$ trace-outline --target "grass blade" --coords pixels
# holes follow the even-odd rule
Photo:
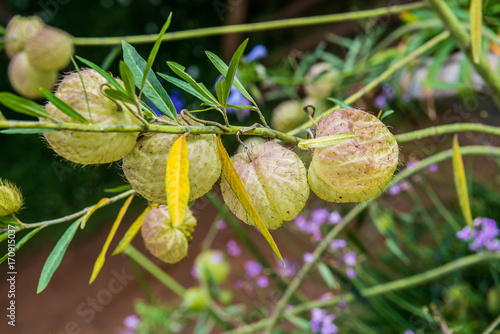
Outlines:
[[[40,90],[45,97],[57,108],[62,112],[77,121],[85,124],[89,124],[88,120],[82,115],[59,98],[49,91],[43,88],[40,88]]]
[[[45,289],[53,275],[56,270],[60,264],[69,244],[73,238],[80,223],[81,219],[78,219],[69,227],[58,241],[46,261],[42,270],[37,289],[37,294],[41,292]]]
[[[263,223],[258,213],[252,203],[243,185],[241,180],[234,167],[229,157],[229,156],[222,143],[219,135],[217,138],[217,144],[222,167],[222,174],[228,183],[242,205],[273,250],[285,267],[285,263],[275,242],[267,228]]]
[[[462,156],[461,154],[457,135],[455,135],[453,141],[453,154],[452,159],[454,179],[460,206],[464,217],[467,223],[472,230],[473,227],[471,211],[469,201],[467,185],[465,173]]]
[[[167,158],[166,175],[166,185],[167,201],[171,219],[174,226],[180,226],[184,221],[189,198],[190,191],[188,173],[189,169],[188,150],[186,139],[186,135],[182,135],[175,141],[170,150]]]
[[[471,0],[470,9],[470,17],[471,23],[470,21],[471,29],[470,33],[471,35],[471,46],[473,58],[474,63],[478,64],[480,60],[481,56],[482,42],[482,0]]]
[[[105,255],[114,236],[132,200],[135,194],[132,194],[125,202],[120,210],[116,219],[106,240],[101,252],[96,260],[89,283],[90,284],[93,282],[99,273],[105,261]]]

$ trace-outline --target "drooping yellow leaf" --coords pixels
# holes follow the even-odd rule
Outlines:
[[[151,210],[152,206],[148,206],[134,222],[129,228],[121,240],[112,254],[112,255],[116,255],[120,253],[128,246],[139,231],[142,225],[144,219],[147,213]]]
[[[188,173],[189,169],[188,148],[186,141],[186,135],[181,135],[174,143],[171,148],[167,159],[166,174],[166,184],[167,202],[173,225],[178,226],[184,221],[190,193]]]
[[[457,135],[455,135],[453,141],[453,155],[452,159],[453,167],[454,179],[459,200],[459,204],[461,208],[463,215],[467,223],[472,230],[473,226],[470,206],[469,201],[468,192],[465,173],[462,156],[460,150]]]
[[[470,11],[471,41],[471,45],[473,60],[476,64],[480,61],[482,45],[482,0],[471,0]]]
[[[351,133],[338,133],[340,134],[335,134],[316,138],[312,139],[302,140],[297,144],[299,148],[304,149],[324,147],[332,146],[333,145],[338,144],[347,140],[348,140],[358,136]]]
[[[128,208],[135,194],[132,194],[125,202],[120,210],[108,236],[101,252],[97,258],[95,263],[89,283],[90,284],[93,282],[99,273],[104,263],[105,259],[105,255],[114,236],[122,220],[124,215]]]
[[[228,183],[242,205],[273,250],[285,267],[285,264],[278,248],[273,238],[264,224],[252,203],[243,185],[241,180],[234,167],[230,159],[228,154],[223,145],[219,135],[217,138],[217,145],[222,167],[222,174]]]
[[[102,198],[98,203],[93,206],[91,210],[88,211],[82,219],[80,225],[81,229],[85,228],[85,224],[95,211],[109,200],[109,198]]]

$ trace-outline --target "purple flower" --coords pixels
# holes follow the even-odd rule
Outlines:
[[[342,220],[342,216],[336,211],[334,211],[330,213],[328,217],[328,222],[331,224],[337,224],[341,222]]]
[[[292,305],[288,305],[285,307],[285,311],[287,312],[291,312],[293,310],[294,306]]]
[[[388,193],[389,195],[393,196],[399,194],[401,191],[401,184],[399,183],[397,183],[395,184],[389,188]]]
[[[356,269],[354,269],[350,267],[349,266],[346,270],[346,274],[348,278],[353,279],[357,276],[357,274],[355,270]]]
[[[332,298],[333,297],[332,293],[328,292],[326,293],[325,293],[320,296],[320,300],[322,301],[326,301]]]
[[[311,220],[313,224],[317,225],[321,225],[324,223],[325,223],[329,216],[329,213],[327,209],[325,208],[317,208],[319,209],[314,209],[311,213]]]
[[[139,324],[140,320],[138,316],[136,315],[129,315],[131,316],[127,316],[123,321],[124,326],[130,329],[136,329]]]
[[[464,228],[456,233],[456,237],[464,241],[467,241],[477,234],[477,230],[476,232],[475,228],[471,234],[471,230],[469,226],[465,226]]]
[[[261,264],[256,261],[252,260],[248,261],[247,260],[244,264],[244,268],[246,272],[246,274],[250,277],[255,277],[261,274],[263,269]]]
[[[356,253],[354,252],[347,252],[343,257],[343,259],[346,265],[350,266],[354,266],[356,263]]]
[[[375,105],[377,109],[384,109],[387,104],[387,102],[386,98],[383,94],[379,94],[375,99],[374,101],[374,105]]]
[[[438,165],[436,164],[431,164],[428,168],[429,171],[433,173],[434,173],[438,171]]]
[[[219,220],[217,223],[217,227],[219,230],[223,230],[227,227],[227,223],[223,220]]]
[[[268,53],[268,52],[265,46],[260,44],[254,47],[244,58],[247,62],[250,62],[258,60],[266,57]]]
[[[496,239],[489,241],[485,243],[486,249],[487,247],[488,251],[495,252],[500,252],[500,241],[499,239]]]
[[[296,273],[300,266],[300,265],[298,262],[294,260],[290,260],[286,258],[283,259],[286,267],[284,269],[281,265],[280,267],[280,270],[281,274],[287,277],[293,277]]]
[[[341,307],[342,308],[346,307],[346,301],[344,300],[340,300],[338,304],[340,308]]]
[[[316,308],[315,308],[311,310],[311,318],[310,323],[311,329],[314,333],[319,332],[320,328],[321,325],[326,316],[326,311],[322,309]]]
[[[229,240],[226,245],[227,251],[229,255],[235,257],[240,255],[241,254],[241,250],[236,241],[232,240]]]
[[[469,247],[472,250],[476,250],[479,248],[484,247],[487,243],[492,241],[496,237],[500,234],[500,230],[497,228],[495,220],[488,218],[476,218],[474,221],[474,226],[479,226],[481,227],[476,236],[475,239]]]
[[[214,252],[211,259],[213,264],[218,264],[222,262],[223,260],[223,254],[220,252]]]
[[[336,250],[341,249],[346,247],[346,241],[343,239],[335,239],[330,243],[330,247],[332,250]]]
[[[314,255],[311,253],[306,253],[303,255],[303,259],[305,263],[309,263],[313,261],[314,259]]]
[[[234,283],[234,287],[238,290],[242,290],[244,286],[244,284],[242,280],[238,280]]]
[[[197,267],[194,264],[191,270],[191,274],[193,278],[198,278],[199,276]]]
[[[320,230],[318,229],[320,228],[316,228],[315,230],[314,228],[313,234],[312,232],[313,238],[314,240],[318,242],[322,240],[323,238],[323,237]]]
[[[406,334],[416,334],[411,330],[407,330],[403,333]]]
[[[382,85],[382,93],[388,100],[392,100],[394,97],[394,93],[392,87],[388,84],[386,83]]]
[[[417,162],[413,161],[411,161],[407,163],[407,169],[412,170],[416,167]]]
[[[338,333],[338,328],[333,322],[335,318],[336,317],[332,314],[330,315],[329,315],[324,318],[322,323],[321,334],[333,334]]]
[[[185,105],[185,101],[182,99],[181,95],[182,95],[180,90],[179,89],[175,89],[170,92],[170,97],[173,104],[175,108],[177,113],[180,113],[180,109],[181,111],[183,109]]]
[[[268,277],[264,276],[259,276],[257,279],[257,286],[261,288],[265,288],[269,286],[269,281]]]

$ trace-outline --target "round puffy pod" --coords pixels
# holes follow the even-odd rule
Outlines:
[[[25,46],[25,50],[28,55],[30,61],[33,66],[40,70],[48,71],[55,70],[60,70],[67,66],[71,62],[71,57],[74,53],[73,39],[71,35],[59,29],[47,26],[41,30],[35,35],[26,41]]]
[[[15,55],[23,50],[27,40],[37,34],[41,30],[42,30],[45,24],[41,18],[37,16],[25,17],[19,15],[15,15],[10,21],[7,26],[6,31],[5,50],[8,56],[11,58]]]

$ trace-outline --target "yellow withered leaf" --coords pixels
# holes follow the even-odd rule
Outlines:
[[[217,143],[222,169],[222,174],[238,199],[255,224],[285,267],[285,263],[273,238],[264,224],[252,203],[243,185],[241,180],[234,167],[230,159],[228,154],[223,145],[219,135],[217,138]]]
[[[81,223],[80,226],[82,230],[85,227],[86,223],[93,213],[103,205],[110,199],[108,198],[102,198],[93,206],[91,210],[89,210],[81,220]]]
[[[302,140],[297,144],[300,149],[306,149],[324,147],[332,146],[353,138],[358,136],[356,134],[348,133],[341,133],[325,136],[319,137],[312,139]]]
[[[472,48],[473,61],[477,64],[480,62],[482,45],[482,0],[472,0],[470,7],[470,23],[471,31],[470,29],[471,41],[471,50]]]
[[[455,135],[453,141],[453,155],[452,159],[454,178],[456,188],[460,206],[464,217],[467,223],[472,230],[473,227],[471,211],[469,201],[467,185],[465,173],[462,156],[460,150],[457,135]]]
[[[90,284],[93,282],[99,273],[104,263],[105,259],[105,255],[114,236],[122,220],[124,215],[128,208],[135,194],[132,194],[125,202],[119,212],[116,219],[112,226],[111,230],[106,240],[102,250],[96,260],[89,283]]]
[[[184,134],[175,141],[171,148],[167,159],[166,174],[166,184],[167,202],[171,219],[174,226],[178,226],[182,224],[185,218],[190,192],[188,173],[189,169],[188,148],[186,141],[186,134]]]
[[[128,246],[139,231],[142,225],[142,223],[147,213],[151,210],[152,206],[148,206],[134,222],[129,228],[121,240],[112,254],[113,255],[119,254],[120,253]]]

